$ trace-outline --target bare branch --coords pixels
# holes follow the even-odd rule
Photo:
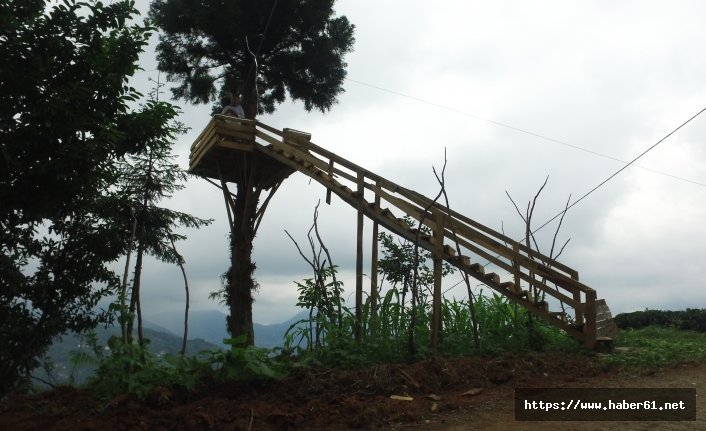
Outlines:
[[[258,232],[257,231],[266,209],[270,201],[282,183],[282,181],[279,181],[273,186],[267,196],[258,210],[257,210],[255,219],[256,219],[254,226],[254,232]]]
[[[567,200],[564,211],[563,211],[561,216],[557,227],[554,234],[550,252],[549,257],[553,259],[555,259],[559,255],[555,256],[553,254],[554,250],[557,237],[557,236],[559,232],[565,215],[569,207],[569,205],[571,198],[571,194],[570,194]],[[562,251],[563,249],[565,247],[562,247]]]
[[[309,260],[303,253],[299,245],[289,233],[285,228],[285,232],[290,239],[292,240],[296,247],[299,253],[306,262],[311,266],[315,272],[316,268],[312,261]]]
[[[557,259],[562,253],[564,249],[571,239],[570,237],[569,239],[567,239],[563,246],[560,249],[558,253],[553,259]]]
[[[549,175],[547,175],[546,179],[535,195],[532,201],[531,206],[528,202],[528,211],[526,221],[527,233],[526,238],[527,246],[531,245],[529,241],[531,235],[533,238],[533,233],[531,230],[531,221],[533,214],[538,198],[546,185],[549,179]],[[535,242],[535,248],[537,245],[535,240]],[[536,250],[539,251],[539,249]]]
[[[521,212],[519,209],[519,208],[511,196],[508,192],[509,191],[505,191],[506,195],[507,195],[511,202],[514,206],[518,214],[526,224],[527,221],[525,217]]]
[[[463,279],[466,285],[469,303],[469,310],[471,318],[472,328],[472,332],[475,349],[480,349],[480,341],[474,303],[475,303],[475,298],[473,294],[469,276],[466,271],[461,271]],[[446,148],[444,152],[445,159],[444,166],[441,177],[437,175],[434,169],[434,173],[439,184],[445,201],[446,208],[450,213],[450,205],[445,186],[445,176],[444,178],[446,163]],[[458,257],[462,256],[462,251],[458,239],[457,233],[453,222],[454,218],[449,216],[450,224],[449,228],[453,235]]]

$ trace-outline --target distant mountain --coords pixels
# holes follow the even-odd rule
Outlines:
[[[53,371],[49,373],[42,369],[36,369],[33,375],[39,379],[55,383],[70,383],[81,384],[92,374],[93,368],[89,366],[74,367],[70,359],[70,352],[84,352],[95,355],[86,337],[75,334],[68,334],[56,340],[49,349],[47,357],[53,365]],[[189,315],[187,354],[193,355],[201,351],[221,349],[225,347],[223,340],[230,337],[226,329],[226,315],[218,310],[207,310],[205,311],[193,311]],[[183,312],[161,313],[144,322],[144,335],[149,341],[149,350],[158,355],[163,355],[167,353],[177,354],[181,351],[183,328]],[[292,324],[308,317],[308,311],[304,310],[284,322],[270,325],[254,324],[255,342],[258,347],[270,348],[282,346],[285,334]],[[110,353],[107,344],[109,338],[120,333],[120,327],[98,328],[96,330],[98,345],[106,356]]]
[[[53,370],[49,373],[43,369],[37,369],[32,375],[46,381],[58,383],[72,383],[81,384],[92,374],[94,368],[90,366],[75,366],[70,359],[70,352],[84,352],[94,357],[93,347],[89,345],[87,337],[75,334],[69,334],[55,340],[48,352],[47,357],[52,364]],[[177,354],[181,351],[182,343],[182,337],[175,335],[167,329],[153,323],[145,322],[143,333],[149,341],[149,350],[155,354],[160,356],[168,353]],[[106,343],[111,336],[120,334],[119,326],[106,328],[100,327],[96,329],[97,345],[106,356],[110,353]],[[201,339],[190,338],[187,342],[187,355],[192,355],[204,350],[218,350],[222,345],[217,345]]]
[[[205,310],[189,312],[189,324],[188,332],[189,338],[200,338],[219,346],[224,346],[223,339],[231,338],[226,329],[226,321],[227,315],[217,310]],[[286,321],[281,323],[265,325],[254,323],[255,343],[258,347],[270,348],[282,346],[285,333],[292,324],[308,316],[308,311],[304,310]],[[151,321],[165,328],[170,332],[178,334],[183,330],[183,312],[177,311],[175,312],[166,312],[151,316]]]
[[[276,324],[265,325],[254,323],[255,344],[260,347],[272,348],[273,347],[282,347],[284,340],[284,336],[287,330],[294,324],[303,319],[308,318],[309,313],[307,310],[303,310],[288,320],[284,322]]]

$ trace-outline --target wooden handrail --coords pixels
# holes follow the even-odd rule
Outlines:
[[[578,272],[571,268],[520,243],[519,249],[527,255],[517,253],[510,244],[516,243],[517,241],[440,204],[416,192],[403,187],[336,154],[311,142],[306,143],[306,152],[298,145],[293,145],[286,142],[285,133],[257,121],[257,127],[282,138],[277,139],[260,130],[256,130],[256,136],[271,145],[280,146],[290,152],[301,151],[297,156],[308,161],[322,171],[331,172],[356,184],[358,175],[362,174],[366,180],[364,186],[375,193],[379,193],[384,200],[405,213],[419,219],[419,215],[428,207],[447,215],[446,226],[453,226],[456,231],[463,231],[465,237],[473,242],[480,242],[507,259],[517,259],[525,269],[540,270],[563,285],[571,286],[583,292],[593,289],[577,281]],[[432,218],[426,217],[425,224],[433,225]],[[406,198],[408,202],[392,195],[394,193]],[[349,169],[351,173],[345,172],[341,167]],[[416,217],[409,212],[417,212]],[[380,192],[384,189],[391,193]],[[332,161],[335,167],[330,169]],[[447,239],[454,239],[447,235]]]
[[[576,313],[576,322],[579,326],[585,322],[589,331],[595,331],[595,291],[579,281],[577,271],[517,241],[439,203],[417,192],[401,186],[311,142],[309,133],[288,129],[281,131],[258,121],[215,115],[190,148],[190,169],[194,168],[213,145],[249,151],[259,151],[276,160],[315,179],[327,188],[327,201],[332,192],[376,222],[399,235],[412,240],[416,237],[397,216],[391,216],[389,210],[393,209],[416,219],[431,229],[434,235],[425,238],[424,248],[440,255],[446,241],[453,243],[509,273],[513,277],[514,283],[502,283],[484,278],[483,271],[470,273],[479,263],[468,266],[467,258],[454,260],[453,255],[444,256],[449,262],[501,292],[502,284],[519,286],[520,281],[573,308]],[[511,299],[529,308],[534,313],[549,318],[549,314],[534,306],[528,297],[524,299],[516,293]],[[564,323],[551,321],[555,324],[575,334],[575,330]],[[375,195],[372,203],[365,199],[365,189]],[[237,142],[227,139],[235,137]]]

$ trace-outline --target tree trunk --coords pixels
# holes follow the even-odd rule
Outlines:
[[[245,114],[245,118],[250,119],[255,119],[258,114],[258,95],[255,86],[255,80],[257,77],[257,72],[254,68],[250,80],[247,82],[243,82],[241,88],[241,104]]]
[[[141,307],[139,297],[140,297],[141,279],[142,264],[144,252],[142,242],[140,242],[138,248],[134,272],[134,277],[129,312],[131,315],[127,323],[127,335],[128,343],[132,342],[134,318],[136,315],[138,322],[138,340],[141,345],[143,342]]]
[[[245,345],[254,345],[254,336],[252,318],[252,304],[253,300],[252,293],[255,287],[253,276],[255,265],[252,261],[253,240],[255,235],[254,230],[254,224],[256,216],[260,190],[251,186],[250,176],[246,175],[245,186],[239,183],[234,206],[234,225],[231,229],[231,264],[228,291],[228,296],[230,312],[229,321],[229,330],[232,338],[236,338],[245,334]]]
[[[144,343],[142,328],[142,317],[140,301],[141,274],[143,257],[145,246],[144,234],[149,200],[149,187],[152,182],[153,156],[153,152],[150,148],[147,172],[145,178],[141,208],[137,219],[138,227],[138,232],[137,237],[138,243],[138,247],[134,272],[134,276],[130,307],[130,311],[131,315],[127,326],[127,333],[128,343],[132,342],[133,319],[135,311],[137,311],[138,329],[138,340],[141,345]]]

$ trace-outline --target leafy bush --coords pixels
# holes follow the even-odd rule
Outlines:
[[[684,311],[675,311],[651,310],[647,310],[628,313],[622,313],[615,316],[614,320],[618,327],[622,329],[638,329],[650,326],[657,326],[669,328],[676,328],[686,330],[692,330],[702,332],[706,332],[706,309],[687,309]]]
[[[269,354],[273,351],[268,349],[251,346],[242,347],[245,343],[245,335],[234,339],[225,339],[224,343],[232,347],[228,350],[205,351],[200,354],[207,356],[204,361],[213,372],[213,377],[220,381],[247,380],[263,378],[278,379],[284,377],[285,373],[284,367],[280,364]]]
[[[95,365],[97,369],[93,377],[89,379],[89,386],[99,398],[110,398],[118,394],[130,394],[142,399],[146,398],[148,394],[158,386],[170,386],[177,385],[192,389],[196,382],[191,379],[184,379],[175,367],[170,366],[147,349],[148,340],[143,344],[123,344],[121,337],[111,337],[108,342],[110,354],[105,356],[95,337],[88,336],[88,341],[92,348],[92,355],[85,352],[72,352],[71,356],[72,362],[76,365]]]
[[[71,358],[75,365],[92,365],[97,367],[95,374],[89,381],[88,385],[99,398],[110,398],[120,394],[129,394],[143,400],[160,388],[180,388],[192,392],[211,381],[223,381],[282,378],[285,374],[284,367],[272,357],[270,350],[249,346],[243,348],[243,338],[223,340],[232,347],[227,350],[203,351],[195,356],[169,355],[157,356],[148,350],[149,339],[142,344],[130,343],[125,344],[120,337],[111,337],[108,343],[110,354],[106,356],[97,342],[97,337],[88,335],[88,342],[91,347],[91,353],[83,352],[71,352]]]
[[[687,309],[680,313],[678,326],[680,329],[691,330],[701,332],[706,332],[706,309]]]

